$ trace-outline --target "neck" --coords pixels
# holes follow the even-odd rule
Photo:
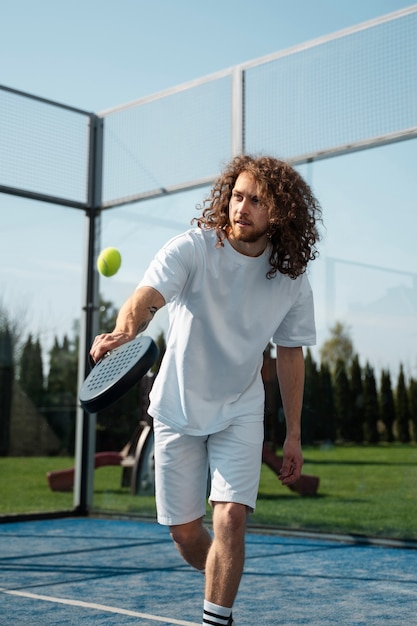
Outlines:
[[[266,236],[261,237],[255,241],[244,241],[234,238],[232,234],[228,233],[227,237],[229,242],[236,251],[246,256],[253,257],[258,257],[262,255],[266,248],[268,244],[268,240]]]

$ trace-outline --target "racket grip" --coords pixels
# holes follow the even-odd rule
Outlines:
[[[106,357],[110,354],[109,350],[108,352],[106,352],[104,356],[100,358],[96,363],[92,357],[90,353],[88,358],[90,367],[91,369],[92,370],[95,366],[96,365],[101,362],[102,359]]]

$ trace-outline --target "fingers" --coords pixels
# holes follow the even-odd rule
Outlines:
[[[302,465],[298,463],[294,462],[290,462],[286,463],[284,462],[281,469],[279,473],[279,479],[283,485],[289,485],[294,483],[300,478],[301,474],[301,469]]]
[[[293,445],[287,441],[284,445],[283,454],[283,463],[279,475],[279,479],[283,485],[289,485],[294,483],[300,478],[303,462],[301,447],[298,443]]]
[[[101,359],[108,350],[106,346],[109,340],[106,338],[110,336],[102,334],[95,337],[92,345],[90,351],[90,356],[94,363]]]
[[[90,352],[90,356],[95,364],[106,354],[110,351],[121,345],[125,343],[132,338],[122,333],[112,334],[114,333],[107,333],[96,336],[91,347]]]

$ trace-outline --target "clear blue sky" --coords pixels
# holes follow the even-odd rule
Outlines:
[[[91,111],[99,112],[191,80],[358,24],[413,4],[399,0],[237,0],[71,0],[12,0],[2,12],[0,46],[0,84]],[[82,245],[78,242],[75,256],[73,238],[83,236],[79,212],[45,205],[41,206],[0,194],[1,229],[0,242],[8,260],[0,270],[0,298],[17,309],[33,308],[26,327],[49,341],[62,329],[68,330],[80,311]],[[370,230],[353,229],[349,214],[358,195],[370,203],[383,201],[374,194],[384,173],[370,172],[367,185],[358,175],[367,166],[365,152],[346,158],[343,184],[339,183],[340,167],[329,163],[315,166],[313,180],[320,190],[319,196],[327,212],[328,241],[326,254],[398,269],[415,270],[415,247],[410,234],[416,231],[415,204],[404,204],[404,219],[414,221],[414,225],[400,233],[394,247],[396,258],[386,259],[382,253],[390,228],[378,231],[381,220],[361,213]],[[134,246],[124,253],[124,273],[113,282],[105,284],[105,295],[118,305],[140,278],[142,268],[134,265]],[[108,219],[103,226],[103,245],[132,243],[138,228],[130,208],[120,209],[120,220]],[[396,147],[390,147],[380,157],[381,171],[394,172],[404,188],[415,173],[410,155]],[[364,347],[364,354],[376,360],[376,365],[385,366],[397,359],[397,344],[390,331],[388,340],[384,331],[384,320],[373,344]],[[370,290],[360,288],[349,301],[349,290],[354,292],[362,277],[360,272],[350,278],[349,289],[340,289],[340,280],[336,295],[341,309],[347,311],[354,301],[365,301]],[[412,330],[403,338],[404,346],[398,356],[415,375],[417,360],[416,352],[406,347],[417,343],[413,313],[406,321]],[[156,229],[154,222],[146,233],[149,254],[175,232],[167,228]],[[322,288],[312,276],[318,290],[319,344],[326,338],[326,317],[321,310],[325,301]],[[350,234],[342,243],[331,238],[333,226]],[[397,190],[380,192],[388,202],[395,202]],[[337,203],[339,210],[337,225],[329,211]],[[365,346],[367,337],[361,333],[353,338]],[[187,228],[189,213],[176,221]],[[399,289],[395,278],[385,289]],[[375,302],[381,299],[381,288],[375,288]],[[192,217],[195,197],[189,197]],[[351,197],[341,189],[341,185],[349,187]],[[322,184],[330,178],[332,185]]]
[[[281,0],[67,0],[12,0],[3,7],[1,19],[0,58],[0,83],[91,111],[97,112],[178,84],[357,24],[413,4],[403,0]]]

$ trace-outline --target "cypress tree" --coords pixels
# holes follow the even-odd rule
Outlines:
[[[391,443],[395,440],[393,428],[396,416],[395,413],[395,405],[391,382],[391,379],[389,371],[382,370],[381,375],[380,391],[379,396],[380,411],[381,419],[385,428],[385,438],[387,442]]]
[[[40,343],[38,339],[34,342],[30,333],[23,349],[20,360],[20,370],[19,381],[22,389],[34,403],[38,407],[42,406],[44,391],[44,381],[42,356]]]
[[[336,421],[337,437],[342,440],[345,441],[349,440],[349,425],[351,417],[351,397],[348,377],[347,374],[345,362],[339,359],[336,364],[334,376],[334,385],[336,417]]]
[[[396,406],[397,424],[398,438],[401,443],[407,443],[411,441],[409,424],[410,416],[410,411],[407,390],[405,382],[405,378],[402,364],[401,363],[398,379],[396,394]]]
[[[10,425],[14,375],[13,338],[6,324],[5,328],[0,328],[0,456],[5,456],[9,453],[10,445]]]
[[[50,366],[47,383],[47,399],[45,403],[45,415],[48,422],[62,443],[62,450],[66,452],[72,452],[74,447],[74,438],[75,418],[77,399],[77,350],[65,335],[61,345],[55,336],[54,344],[50,352]]]
[[[365,367],[364,378],[364,408],[365,430],[365,438],[367,442],[373,444],[379,441],[378,425],[379,415],[378,397],[375,378],[373,369],[368,362]]]
[[[355,355],[352,361],[350,372],[350,384],[352,408],[350,427],[350,437],[353,442],[362,444],[364,436],[364,394],[362,378],[362,370],[359,361],[358,355]]]
[[[330,442],[334,443],[336,439],[336,421],[334,395],[331,372],[327,363],[322,363],[320,369],[320,398],[319,409],[318,432],[318,438],[326,442]]]
[[[314,360],[310,349],[307,348],[305,360],[305,380],[303,404],[302,415],[302,420],[303,440],[305,444],[313,444],[316,434],[316,420],[318,413],[319,376],[317,366]]]
[[[410,407],[411,419],[413,430],[413,441],[417,443],[417,380],[411,378],[409,384],[409,393]]]

